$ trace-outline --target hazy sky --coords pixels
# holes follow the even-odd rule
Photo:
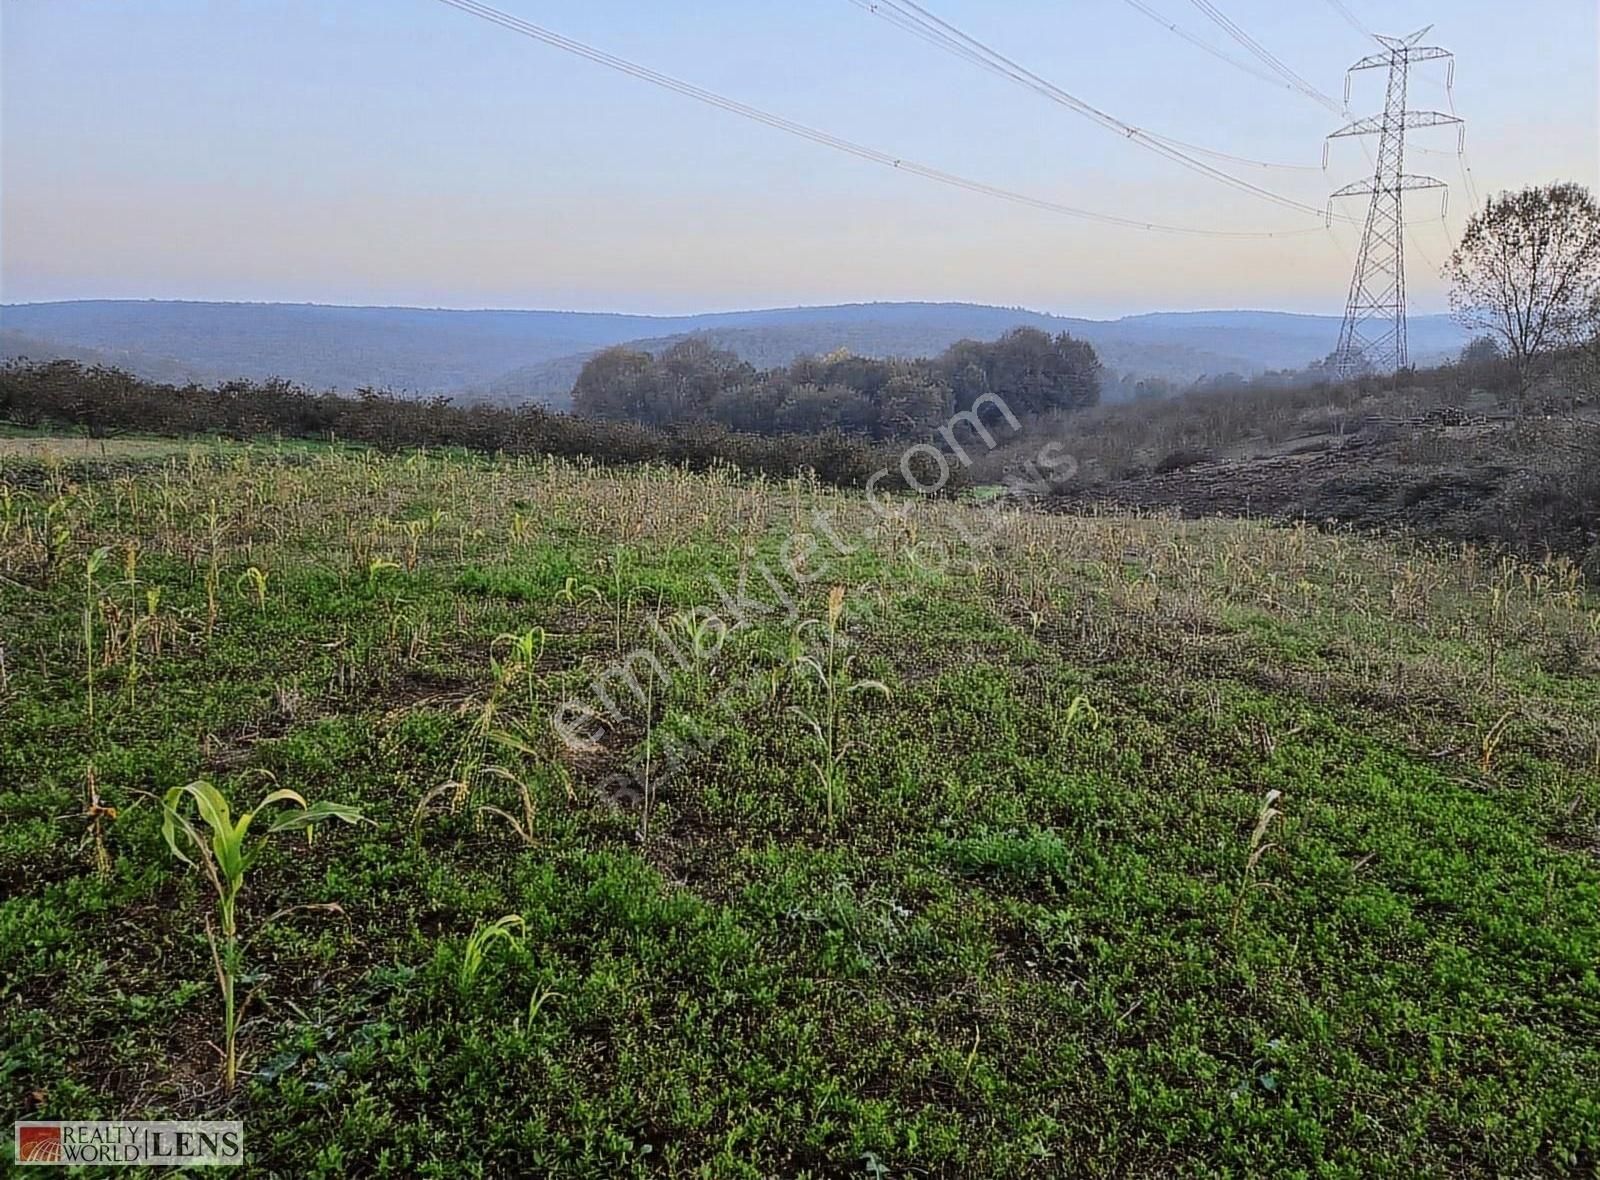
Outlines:
[[[973,300],[1095,316],[1198,306],[1341,310],[1356,234],[1200,178],[1031,93],[932,47],[845,0],[698,0],[497,0],[497,7],[652,68],[895,155],[1061,203],[1216,230],[1318,230],[1272,242],[1180,237],[1086,223],[960,191],[828,150],[596,66],[429,0],[0,0],[0,299],[14,301],[96,297],[231,299],[674,312],[880,299]],[[1338,115],[1217,61],[1119,0],[921,0],[926,8],[1065,89],[1137,126],[1219,151],[1315,168]],[[1567,178],[1597,182],[1596,0],[1345,0],[1361,22],[1393,34],[1437,22],[1428,39],[1457,53],[1455,97],[1480,191]],[[1342,96],[1345,66],[1375,48],[1325,0],[1216,0],[1221,11],[1324,92]],[[1341,140],[1326,174],[1226,165],[1241,176],[1321,208],[1328,191],[1371,170],[1359,144]],[[1416,226],[1410,259],[1413,307],[1440,310],[1448,230],[1438,223]],[[1167,19],[1241,59],[1245,56],[1190,0],[1144,0]],[[1451,222],[1458,231],[1469,206],[1455,156],[1411,154],[1407,168],[1451,180]],[[1445,109],[1442,66],[1417,70],[1412,105]],[[1382,75],[1357,74],[1352,110],[1378,110]],[[1454,152],[1452,131],[1419,132],[1411,143]],[[1419,220],[1436,216],[1437,199],[1421,195],[1411,207]]]

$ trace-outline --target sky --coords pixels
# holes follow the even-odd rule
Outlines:
[[[1229,188],[917,38],[848,0],[496,0],[497,7],[561,34],[747,104],[907,160],[1043,199],[1119,216],[1210,230],[1305,233],[1262,241],[1170,234],[1084,221],[954,188],[820,146],[599,66],[431,0],[0,0],[0,301],[166,298],[677,313],[872,300],[965,300],[1094,317],[1200,307],[1340,312],[1360,230]],[[1299,170],[1206,160],[1252,183],[1321,210],[1330,190],[1371,174],[1360,141],[1336,140],[1322,172],[1324,138],[1343,116],[1202,51],[1123,0],[921,0],[924,9],[1124,123],[1207,149]],[[1466,121],[1466,159],[1479,194],[1565,178],[1600,187],[1600,91],[1595,0],[1342,0],[1358,24],[1402,36],[1435,21],[1426,41],[1455,51],[1454,107]],[[1319,90],[1342,99],[1347,65],[1377,48],[1328,0],[1216,0],[1215,7]],[[1437,272],[1471,208],[1453,129],[1413,132],[1407,168],[1451,182],[1447,220],[1435,193],[1413,197],[1408,264],[1413,311],[1442,311],[1447,294]],[[1262,67],[1188,0],[1141,0],[1151,11],[1234,58]],[[1449,110],[1442,63],[1414,68],[1410,106]],[[1355,74],[1350,109],[1359,116],[1382,108],[1382,70]]]

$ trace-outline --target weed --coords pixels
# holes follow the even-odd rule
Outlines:
[[[1238,925],[1247,895],[1257,885],[1256,876],[1258,865],[1267,852],[1277,847],[1277,844],[1266,840],[1271,825],[1285,814],[1276,804],[1282,799],[1282,792],[1272,788],[1265,795],[1256,817],[1256,822],[1247,841],[1245,862],[1239,886],[1235,898],[1230,919],[1230,936],[1236,935]]]
[[[93,847],[96,871],[102,880],[110,878],[112,867],[111,857],[105,843],[103,826],[106,821],[115,822],[118,817],[118,809],[104,804],[99,794],[94,766],[90,763],[85,772],[86,807],[82,816],[88,821],[90,838]]]

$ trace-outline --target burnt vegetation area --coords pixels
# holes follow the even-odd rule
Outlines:
[[[1205,516],[1250,516],[1411,533],[1446,541],[1485,543],[1534,557],[1558,552],[1600,571],[1600,352],[1592,346],[1563,350],[1528,373],[1480,338],[1452,364],[1348,382],[1287,387],[1268,381],[1240,381],[1221,391],[1197,389],[1176,397],[1109,406],[1041,424],[1035,437],[1057,439],[1077,460],[1074,479],[1052,489],[1046,501],[1054,508],[1074,512],[1095,504]],[[975,480],[1006,479],[1026,452],[1004,445],[974,466]]]

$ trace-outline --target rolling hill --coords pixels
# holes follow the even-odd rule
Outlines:
[[[1018,325],[1067,332],[1092,342],[1112,372],[1189,381],[1207,374],[1299,367],[1330,352],[1337,338],[1338,318],[1259,311],[1167,312],[1106,321],[1056,316],[1026,309],[957,303],[874,303],[743,311],[672,317],[589,312],[351,307],[320,305],[101,300],[0,306],[0,351],[3,355],[101,360],[158,380],[280,376],[317,388],[353,389],[371,387],[508,402],[533,399],[561,404],[585,359],[599,349],[624,342],[655,351],[696,332],[758,366],[782,365],[805,353],[825,353],[841,347],[874,357],[935,354],[960,338],[990,339]],[[1445,315],[1411,319],[1412,354],[1419,363],[1439,359],[1461,348],[1466,334]]]

